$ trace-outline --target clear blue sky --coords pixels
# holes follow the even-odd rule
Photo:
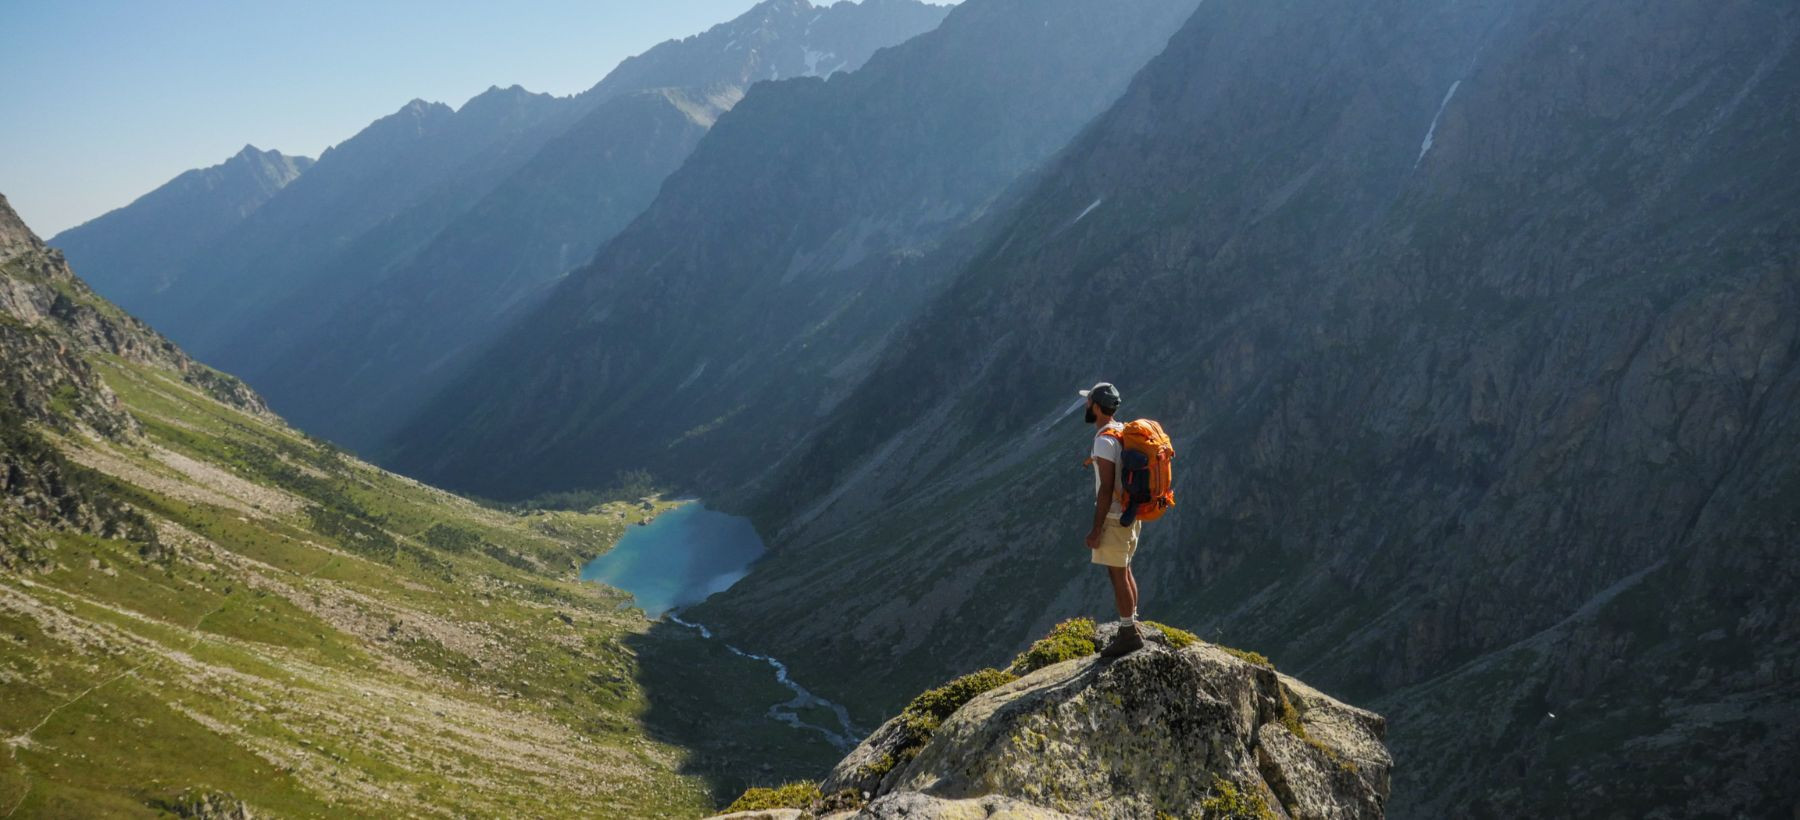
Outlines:
[[[624,58],[664,40],[697,33],[753,7],[755,0],[519,0],[507,3],[452,0],[322,0],[282,4],[259,0],[0,0],[0,191],[44,238],[125,204],[187,169],[217,164],[248,144],[312,157],[416,97],[457,106],[492,85],[518,85],[563,96],[590,87]]]

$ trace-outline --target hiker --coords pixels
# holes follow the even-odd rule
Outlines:
[[[1137,622],[1138,588],[1130,566],[1140,538],[1143,521],[1157,518],[1174,503],[1169,468],[1174,449],[1159,423],[1144,418],[1127,424],[1114,419],[1122,400],[1116,386],[1102,382],[1078,394],[1087,399],[1085,421],[1096,428],[1088,461],[1093,466],[1095,478],[1095,504],[1091,528],[1085,539],[1093,563],[1105,566],[1111,582],[1119,619],[1117,632],[1101,653],[1105,657],[1121,656],[1144,646]]]
[[[1095,477],[1096,494],[1092,526],[1085,540],[1093,563],[1105,566],[1111,582],[1119,619],[1119,630],[1102,652],[1103,657],[1117,657],[1142,647],[1143,642],[1137,626],[1138,589],[1129,565],[1138,545],[1142,522],[1134,521],[1127,527],[1118,523],[1124,509],[1118,496],[1119,466],[1122,462],[1122,444],[1119,438],[1105,433],[1124,429],[1123,424],[1113,419],[1122,401],[1114,384],[1102,382],[1079,394],[1088,400],[1084,420],[1096,427],[1090,455]]]

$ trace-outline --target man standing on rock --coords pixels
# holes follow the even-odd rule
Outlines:
[[[1123,509],[1118,492],[1122,459],[1122,445],[1119,437],[1105,434],[1125,427],[1113,418],[1122,401],[1114,384],[1102,382],[1078,393],[1087,400],[1085,421],[1096,427],[1089,458],[1095,473],[1095,504],[1091,528],[1085,539],[1093,563],[1105,566],[1113,588],[1119,620],[1117,633],[1100,654],[1106,657],[1118,657],[1142,647],[1143,643],[1137,624],[1138,588],[1129,566],[1139,540],[1142,521],[1133,521],[1129,527],[1119,524]]]

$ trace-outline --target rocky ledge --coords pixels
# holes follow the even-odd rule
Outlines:
[[[870,817],[1063,817],[1150,818],[1173,817],[1367,818],[1384,816],[1392,761],[1385,746],[1383,717],[1339,702],[1274,669],[1262,656],[1209,644],[1177,629],[1148,629],[1146,648],[1112,661],[1092,653],[1110,638],[1109,628],[1072,620],[1022,655],[1006,670],[984,670],[922,695],[845,757],[822,783],[747,792],[733,818]]]

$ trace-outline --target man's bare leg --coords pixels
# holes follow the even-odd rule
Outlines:
[[[1137,586],[1129,567],[1109,567],[1108,572],[1115,596],[1115,603],[1121,620],[1132,618],[1136,611],[1137,603]]]

